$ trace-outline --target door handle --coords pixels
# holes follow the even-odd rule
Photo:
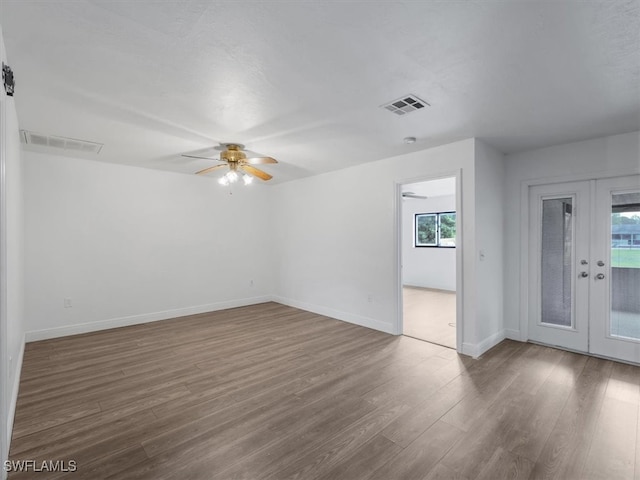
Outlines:
[[[605,275],[602,273],[600,273],[595,276],[596,279],[601,280],[605,278]]]

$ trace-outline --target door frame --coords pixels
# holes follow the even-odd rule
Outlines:
[[[8,457],[10,442],[10,433],[12,429],[9,423],[9,411],[11,387],[9,377],[9,360],[7,336],[8,331],[7,327],[8,315],[6,303],[7,297],[7,275],[6,271],[7,255],[7,245],[6,228],[7,224],[6,209],[6,141],[5,137],[6,113],[6,97],[3,92],[0,96],[0,214],[0,347],[0,461],[4,462]],[[4,51],[4,44],[1,27],[0,28],[0,53]],[[7,473],[3,467],[0,472],[0,478],[6,478]]]
[[[520,236],[519,267],[519,320],[520,334],[518,340],[525,342],[529,340],[528,318],[530,301],[529,296],[529,249],[530,245],[529,236],[529,187],[550,184],[576,182],[613,178],[640,174],[640,169],[625,169],[590,173],[570,174],[552,177],[547,177],[521,181],[520,188],[520,225],[519,232]],[[579,352],[589,355],[591,353]],[[592,203],[596,200],[592,198]]]
[[[462,168],[435,174],[399,180],[394,182],[395,236],[394,234],[396,301],[396,319],[393,334],[398,335],[403,335],[403,314],[402,269],[402,247],[403,243],[402,226],[402,187],[407,184],[425,182],[446,178],[455,177],[456,239],[456,351],[462,354],[464,327],[464,316],[463,307],[464,303],[463,272],[463,260],[464,256],[463,245],[463,236],[464,214],[462,207]]]

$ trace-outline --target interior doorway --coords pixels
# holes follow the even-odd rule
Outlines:
[[[456,176],[403,184],[401,188],[401,236],[402,334],[454,349],[457,349],[457,261],[456,244],[459,237],[456,186]]]

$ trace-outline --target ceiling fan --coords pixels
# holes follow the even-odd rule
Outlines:
[[[245,185],[251,183],[254,176],[264,181],[270,180],[273,176],[266,172],[255,167],[252,165],[271,164],[279,163],[274,158],[260,155],[248,156],[244,149],[244,145],[233,143],[222,143],[214,149],[221,151],[219,159],[217,158],[184,154],[181,156],[192,158],[212,160],[217,160],[224,162],[201,170],[195,173],[199,175],[203,175],[222,168],[229,168],[228,172],[218,181],[222,184],[226,185],[237,182],[242,177]]]
[[[429,198],[427,196],[419,195],[413,192],[402,192],[402,198],[419,199],[425,199]]]

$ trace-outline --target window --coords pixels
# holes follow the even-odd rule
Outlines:
[[[415,230],[414,247],[455,247],[456,231],[456,212],[440,212],[438,213],[423,213],[415,215]]]
[[[614,205],[612,207],[611,223],[612,227],[611,244],[612,249],[611,254],[612,267],[625,268],[640,268],[640,224],[640,194],[628,194],[617,194],[613,196]]]

